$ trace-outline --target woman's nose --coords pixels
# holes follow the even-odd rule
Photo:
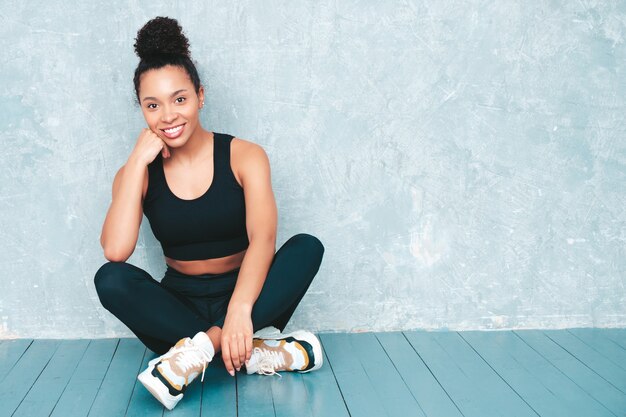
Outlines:
[[[161,118],[163,122],[168,123],[176,119],[177,115],[176,112],[173,111],[166,107],[165,107],[162,113],[162,117]]]

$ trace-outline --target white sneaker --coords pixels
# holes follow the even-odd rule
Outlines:
[[[281,334],[280,330],[277,328],[273,326],[269,326],[259,330],[253,334],[253,338],[259,338],[270,337],[275,336]]]
[[[137,378],[152,394],[158,400],[171,411],[181,399],[188,385],[201,373],[203,378],[206,367],[214,355],[214,347],[206,332],[198,332],[192,339],[188,337],[181,339],[166,353],[149,361],[149,367],[139,374]]]
[[[248,362],[245,366],[247,374],[257,373],[267,375],[274,375],[281,371],[293,371],[304,373],[318,369],[322,366],[323,360],[321,345],[318,338],[312,333],[304,330],[300,330],[287,334],[272,332],[268,331],[260,333],[264,337],[253,338],[253,352]]]

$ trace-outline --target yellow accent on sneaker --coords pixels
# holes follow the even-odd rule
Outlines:
[[[209,338],[204,332],[198,332],[193,339],[188,337],[180,339],[167,353],[150,361],[148,368],[139,374],[138,378],[145,387],[165,406],[171,410],[183,396],[182,390],[202,372],[202,382],[206,367],[213,357],[214,350]],[[163,379],[174,389],[180,392],[174,396],[164,382],[151,372],[157,371]]]
[[[178,390],[182,390],[182,385],[176,383],[171,379],[168,377],[167,373],[163,371],[161,365],[163,364],[160,364],[156,366],[157,370],[161,375],[164,378],[169,382],[169,384]],[[187,379],[185,376],[185,383],[187,383]]]
[[[249,374],[257,373],[259,374],[270,375],[278,374],[277,371],[294,371],[302,373],[306,373],[321,368],[323,361],[323,356],[319,340],[313,333],[303,330],[299,330],[285,334],[273,334],[258,338],[253,338],[253,352],[251,357],[246,364],[246,372]],[[310,349],[304,345],[304,343],[310,344]]]

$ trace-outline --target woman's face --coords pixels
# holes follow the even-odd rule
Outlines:
[[[177,147],[184,145],[195,130],[199,123],[199,110],[204,100],[204,92],[201,86],[197,95],[191,81],[184,68],[176,66],[168,65],[161,68],[147,71],[140,77],[140,102],[142,111],[149,128],[165,141],[168,146]],[[183,126],[180,130],[166,131],[179,126]]]

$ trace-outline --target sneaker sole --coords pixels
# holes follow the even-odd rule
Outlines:
[[[149,366],[148,368],[139,374],[137,378],[150,393],[162,404],[169,410],[172,410],[182,398],[184,394],[180,394],[177,396],[172,396],[169,392],[167,388],[158,378],[154,377],[151,373],[153,366]]]
[[[302,373],[307,373],[319,369],[323,364],[323,355],[321,347],[321,343],[317,337],[312,333],[308,331],[303,330],[299,330],[291,333],[286,334],[282,334],[277,338],[293,337],[298,340],[303,340],[307,342],[312,346],[315,359],[316,359],[316,364],[311,368],[307,370],[303,371],[296,371]]]

